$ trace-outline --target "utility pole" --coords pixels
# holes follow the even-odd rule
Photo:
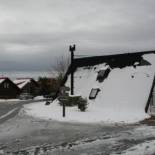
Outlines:
[[[72,47],[70,44],[69,49],[70,53],[71,51],[71,95],[74,95],[74,53],[76,49],[75,43]]]

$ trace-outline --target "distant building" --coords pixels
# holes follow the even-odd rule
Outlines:
[[[39,85],[38,84],[34,79],[30,78],[16,78],[18,79],[14,80],[14,82],[18,87],[21,91],[21,93],[28,93],[34,96],[36,96],[38,93],[39,89]]]
[[[0,77],[0,98],[7,99],[15,98],[20,94],[20,90],[9,78],[5,77]]]

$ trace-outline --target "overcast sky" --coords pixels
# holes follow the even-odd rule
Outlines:
[[[21,68],[25,65],[25,68],[38,69],[43,69],[51,66],[59,55],[69,54],[68,49],[69,44],[75,43],[77,46],[76,54],[93,55],[100,55],[108,52],[129,51],[151,50],[155,49],[155,0],[0,0],[0,66],[8,68],[10,67],[5,66],[6,63],[13,67],[12,63],[15,62],[14,67]]]

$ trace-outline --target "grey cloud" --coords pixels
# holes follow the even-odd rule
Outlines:
[[[127,51],[150,50],[155,49],[155,35],[154,31],[155,23],[155,12],[154,8],[155,4],[155,0],[116,0],[79,0],[75,1],[71,0],[16,0],[12,1],[8,0],[0,0],[0,12],[1,16],[0,23],[0,50],[1,54],[0,61],[5,60],[10,60],[22,63],[28,63],[32,66],[40,68],[44,66],[44,68],[53,64],[58,56],[63,54],[64,55],[68,54],[68,44],[77,43],[77,54],[103,54],[107,52]]]

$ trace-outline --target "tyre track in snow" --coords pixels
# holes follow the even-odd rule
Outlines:
[[[60,154],[67,155],[89,154],[96,155],[100,155],[104,154],[105,155],[116,154],[120,154],[124,151],[138,144],[142,144],[146,141],[148,141],[155,140],[155,137],[149,137],[151,136],[134,139],[134,133],[130,138],[128,132],[117,133],[119,134],[105,132],[102,136],[89,137],[89,138],[80,139],[76,141],[69,142],[67,141],[61,142],[55,145],[53,144],[45,144],[38,146],[34,146],[22,149],[20,151],[10,152],[6,152],[6,155],[8,154],[11,155],[26,155],[24,154],[31,155],[56,155]]]

